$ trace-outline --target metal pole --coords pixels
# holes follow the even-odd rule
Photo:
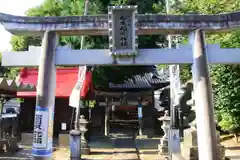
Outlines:
[[[177,126],[176,125],[176,111],[175,109],[178,104],[178,100],[179,96],[178,94],[180,89],[180,70],[179,65],[171,65],[169,66],[170,82],[170,109],[171,123],[170,134],[168,135],[172,136],[177,133],[179,133],[179,131],[176,131]],[[174,159],[175,155],[174,157],[175,154],[179,154],[180,150],[180,141],[173,141],[174,138],[173,137],[169,137],[169,141],[168,145],[169,151],[169,155],[170,159]],[[168,48],[171,49],[172,47],[173,36],[172,35],[168,35]],[[171,6],[170,4],[170,0],[166,0],[166,10],[167,14],[169,14]],[[177,135],[178,137],[180,136],[178,135]],[[177,45],[176,47],[178,47]]]
[[[80,106],[76,108],[75,121],[75,128],[77,131],[79,127],[78,126],[78,120],[80,116]],[[88,12],[88,8],[89,0],[85,0],[85,5],[84,16],[86,16]],[[84,36],[81,36],[81,51],[83,49],[84,45],[84,38],[85,40]],[[79,67],[79,73],[78,74],[80,75],[82,71]]]
[[[33,160],[52,160],[52,147],[53,125],[54,114],[55,96],[56,78],[55,55],[55,50],[57,45],[58,37],[56,32],[52,31],[45,31],[42,43],[42,49],[39,66],[38,77],[37,91],[37,95],[34,125],[33,146],[32,145]]]
[[[180,88],[179,70],[179,65],[171,65],[169,66],[170,82],[170,116],[172,117],[171,124],[171,128],[176,128],[176,121],[175,106],[177,105],[178,97],[178,93],[177,93]],[[172,48],[173,36],[169,34],[167,37],[168,39],[168,48],[170,49]],[[166,0],[166,13],[169,14],[170,10],[170,1],[168,0]]]
[[[173,73],[172,69],[173,71],[173,65],[171,65],[169,66],[170,82],[170,116],[172,117],[171,122],[171,126],[174,126],[175,122],[175,118],[174,105],[174,99],[173,101],[174,97],[174,90],[173,92],[174,88],[172,87],[173,85],[173,75],[172,71]],[[171,49],[172,47],[172,37],[170,34],[167,36],[168,42],[168,48]],[[170,11],[170,7],[169,0],[166,0],[166,12],[168,15]]]
[[[81,159],[81,143],[80,132],[79,125],[80,109],[80,105],[83,105],[82,104],[80,101],[79,106],[76,107],[75,120],[74,130],[71,130],[70,133],[70,156],[71,160],[77,160]],[[84,15],[87,15],[88,10],[88,6],[89,0],[85,0],[85,8]],[[82,78],[80,78],[83,71],[86,72],[80,65],[79,67],[78,78],[80,79]],[[84,36],[81,36],[81,49],[83,49],[84,43]],[[79,93],[81,91],[80,89]]]
[[[80,107],[79,105],[76,109],[75,120],[75,129],[78,130],[79,128],[78,120],[80,116]],[[84,16],[86,16],[88,12],[88,8],[89,0],[85,0],[85,5]],[[85,40],[84,36],[81,36],[81,46],[80,46],[82,51],[83,48],[84,46],[84,38]],[[79,73],[78,74],[80,75],[82,70],[79,68]]]
[[[87,16],[88,12],[89,2],[89,0],[85,0],[85,5],[84,16]],[[83,36],[81,36],[81,51],[83,49],[85,37]]]
[[[199,160],[218,160],[217,146],[216,135],[216,128],[214,118],[214,112],[212,100],[212,89],[210,80],[209,76],[207,60],[206,53],[204,38],[204,32],[198,29],[194,32],[193,47],[193,70],[194,76],[193,74],[194,80],[194,94],[196,109],[197,126],[198,140],[198,146]]]

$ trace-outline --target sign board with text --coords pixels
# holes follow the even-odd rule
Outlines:
[[[48,140],[48,127],[49,113],[48,108],[44,108],[37,106],[36,109],[35,117],[35,121],[33,135],[33,147],[37,149],[45,149],[47,148]]]
[[[136,55],[138,46],[137,43],[137,20],[136,16],[137,12],[137,6],[111,6],[107,9],[109,9],[108,13],[109,19],[109,46],[111,54],[118,55]]]

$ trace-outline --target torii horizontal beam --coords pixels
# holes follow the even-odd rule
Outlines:
[[[167,64],[190,64],[193,62],[192,51],[192,45],[180,45],[178,49],[168,49],[164,48],[162,49],[140,49],[138,54],[133,62],[133,59],[128,57],[124,60],[122,59],[114,61],[113,57],[109,55],[110,51],[107,49],[102,49],[78,50],[72,50],[67,48],[61,47],[56,48],[56,54],[55,65],[58,66],[93,65],[144,65]],[[39,65],[40,54],[41,52],[41,47],[30,47],[29,51],[15,52],[7,52],[2,54],[2,65],[10,67],[18,66],[22,66],[35,67]],[[220,48],[220,46],[216,44],[207,44],[206,47],[208,62],[211,64],[233,64],[240,63],[240,49],[230,49]]]
[[[108,15],[88,16],[80,16],[46,17],[37,17],[17,16],[6,14],[0,13],[0,23],[3,24],[4,28],[15,35],[41,36],[45,31],[50,30],[57,31],[61,35],[108,35]],[[196,14],[182,15],[173,15],[151,14],[137,14],[138,24],[138,28],[137,35],[145,35],[174,34],[186,34],[196,29],[201,29],[207,32],[219,32],[228,31],[240,27],[240,12],[233,13],[229,13],[214,15],[200,15]]]

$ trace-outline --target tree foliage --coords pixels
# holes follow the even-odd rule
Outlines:
[[[240,82],[240,65],[213,65],[210,67],[213,86],[214,98],[214,104],[216,113],[216,117],[219,125],[223,130],[230,131],[238,132],[240,128],[240,122],[239,124],[240,116],[240,86],[239,82]],[[200,0],[202,1],[194,0],[183,0],[179,8],[179,12],[183,13],[187,13],[192,12],[202,14],[215,14],[227,12],[231,12],[236,11],[240,9],[240,0],[224,0],[220,1],[216,0]],[[222,48],[240,48],[240,30],[235,30],[228,33],[224,33],[211,35],[207,35],[207,43],[213,43],[220,44]],[[184,70],[186,75],[184,76],[189,77],[190,73],[190,68],[186,67]]]
[[[211,66],[211,70],[213,83],[214,87],[214,102],[216,110],[216,116],[219,123],[219,126],[223,129],[229,131],[236,132],[240,131],[240,123],[239,125],[240,116],[240,65],[236,64],[232,65],[217,65]],[[233,48],[239,48],[240,46],[240,33],[239,31],[235,31],[229,34],[224,34],[224,37],[217,36],[213,36],[210,40],[214,41],[214,40],[220,42],[222,47]]]
[[[30,8],[26,13],[26,15],[31,16],[60,16],[79,15],[83,15],[84,9],[84,0],[66,0],[62,1],[58,0],[45,0],[42,4],[34,8]],[[152,66],[148,67],[148,66],[95,66],[93,73],[93,79],[95,86],[103,87],[110,81],[117,83],[125,80],[136,74],[140,74],[148,71],[152,69]],[[105,13],[106,15],[108,5],[116,5],[125,4],[134,5],[138,5],[139,13],[155,13],[160,11],[161,7],[155,7],[162,4],[160,0],[147,0],[149,1],[141,0],[92,0],[89,4],[89,14],[92,15]],[[13,36],[11,43],[14,50],[18,51],[23,50],[27,50],[28,46],[31,45],[37,46],[41,45],[41,40],[39,37],[35,38],[31,37],[21,37]],[[108,36],[86,36],[84,48],[93,49],[103,49],[108,48]],[[159,43],[165,43],[165,36],[139,36],[139,44],[140,48],[157,48]],[[60,45],[64,45],[69,44],[75,49],[80,49],[81,36],[65,36],[60,38]]]
[[[0,77],[3,77],[9,79],[15,79],[16,75],[17,77],[18,72],[18,68],[11,68],[3,67],[2,64],[2,54],[0,51]]]

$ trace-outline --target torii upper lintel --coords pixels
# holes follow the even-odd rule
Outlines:
[[[108,14],[93,16],[77,16],[45,17],[40,17],[18,16],[0,13],[0,23],[3,23],[4,28],[13,34],[20,35],[37,36],[42,35],[47,30],[53,30],[57,32],[62,35],[108,35]],[[201,29],[208,32],[225,32],[240,27],[240,12],[235,12],[233,13],[228,13],[213,15],[187,14],[189,15],[175,15],[153,14],[137,14],[138,24],[138,28],[137,35],[146,35],[173,34],[186,34],[196,29]]]

